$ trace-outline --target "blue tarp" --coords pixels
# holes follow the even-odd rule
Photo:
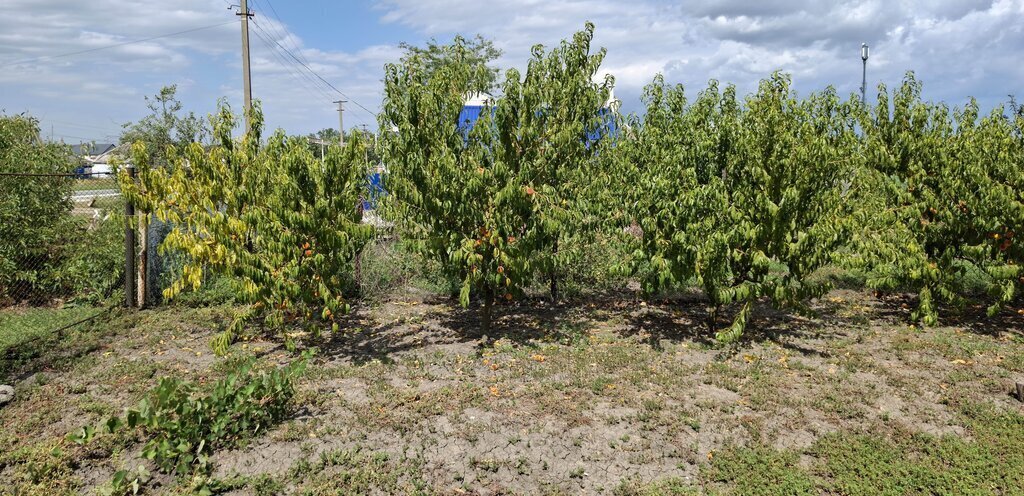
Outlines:
[[[605,107],[599,111],[599,115],[603,117],[601,125],[597,128],[588,132],[588,144],[595,142],[603,136],[616,137],[618,134],[617,124],[612,112],[609,108]],[[468,140],[468,134],[486,107],[482,106],[475,106],[465,105],[460,112],[457,125],[465,140]]]
[[[371,210],[376,208],[380,197],[386,194],[382,184],[381,172],[376,172],[368,176],[368,193],[363,201],[363,210]]]

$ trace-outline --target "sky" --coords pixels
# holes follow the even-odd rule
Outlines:
[[[924,84],[924,98],[960,107],[973,95],[986,110],[1008,100],[1010,94],[1024,98],[1024,0],[722,0],[718,1],[610,0],[515,0],[493,1],[449,0],[249,0],[253,97],[262,101],[267,125],[296,135],[339,125],[333,100],[346,99],[345,127],[366,125],[374,129],[381,99],[383,66],[401,57],[400,42],[421,45],[432,38],[448,42],[455,34],[487,36],[504,52],[497,66],[523,68],[534,44],[554,45],[591,21],[596,25],[594,46],[608,49],[602,70],[616,77],[615,93],[625,112],[642,112],[641,91],[658,72],[695,94],[711,79],[736,84],[743,94],[755,90],[759,81],[778,69],[792,74],[796,90],[804,95],[831,85],[844,95],[859,92],[861,77],[860,43],[872,46],[868,66],[869,102],[878,83],[896,86],[911,69]],[[157,93],[163,85],[175,84],[185,108],[204,115],[214,110],[220,97],[240,110],[242,90],[240,23],[230,0],[170,0],[160,3],[131,0],[0,0],[0,111],[9,114],[28,113],[40,120],[43,134],[71,143],[116,141],[123,124],[146,115],[145,96]]]

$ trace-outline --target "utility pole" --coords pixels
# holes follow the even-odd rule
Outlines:
[[[343,114],[343,104],[348,100],[339,100],[332,103],[338,103],[339,123],[339,142],[341,146],[344,146],[344,137]]]
[[[250,64],[249,36],[248,21],[254,15],[247,9],[247,0],[241,0],[240,8],[236,15],[240,16],[241,22],[242,56],[244,113],[246,126],[245,131],[248,132],[250,127],[251,98],[252,96],[251,87]]]
[[[866,108],[866,65],[869,55],[869,47],[866,43],[862,43],[861,52],[861,56],[863,65],[861,90],[862,96],[862,108]]]

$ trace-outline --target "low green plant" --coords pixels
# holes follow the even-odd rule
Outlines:
[[[703,470],[702,475],[706,480],[716,482],[728,482],[731,486],[731,493],[735,494],[768,496],[781,495],[817,494],[814,483],[810,476],[798,466],[799,457],[797,453],[786,451],[778,451],[768,448],[758,447],[756,448],[731,448],[711,457],[711,463]]]
[[[144,466],[140,465],[134,470],[121,470],[115,473],[110,485],[101,489],[100,493],[105,496],[115,496],[134,495],[141,494],[144,485],[152,476]]]
[[[295,392],[294,380],[304,369],[309,356],[305,357],[285,367],[257,371],[252,360],[241,362],[233,372],[217,382],[207,391],[200,390],[195,384],[172,377],[166,377],[134,408],[127,410],[125,415],[112,417],[106,421],[102,431],[112,433],[122,428],[139,429],[149,437],[142,451],[143,457],[153,461],[161,471],[185,474],[193,470],[202,473],[209,472],[208,456],[219,447],[232,446],[261,432],[282,419]],[[85,445],[94,438],[97,430],[89,425],[68,436],[70,440]]]

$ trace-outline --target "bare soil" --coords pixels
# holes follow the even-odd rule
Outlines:
[[[809,466],[814,458],[804,450],[829,433],[971,437],[953,403],[979,403],[1010,412],[1024,413],[1024,405],[1010,396],[1014,382],[1024,382],[1024,320],[1012,308],[994,318],[984,318],[980,309],[970,308],[944,326],[924,329],[908,324],[908,302],[900,297],[879,298],[861,291],[837,290],[812,304],[812,315],[800,316],[759,305],[742,343],[723,348],[710,341],[703,323],[703,304],[695,295],[645,303],[630,295],[601,296],[559,307],[537,299],[498,307],[491,336],[480,336],[476,311],[459,308],[451,300],[412,290],[347,317],[344,330],[316,344],[320,350],[301,383],[293,417],[241,447],[214,454],[214,475],[233,494],[439,493],[444,494],[610,494],[672,478],[699,492],[722,490],[721,483],[701,477],[701,471],[718,453],[736,446],[765,446],[802,453],[799,464]],[[189,309],[171,308],[118,317],[127,322],[105,344],[70,363],[20,381],[17,400],[0,410],[0,450],[32,451],[58,445],[68,432],[134,404],[162,375],[175,374],[201,382],[218,378],[221,360],[210,353],[207,340],[228,318],[229,308]],[[0,466],[0,487],[20,487],[41,494],[91,492],[108,481],[113,471],[138,464],[138,439],[124,439],[108,452],[76,452],[56,476],[33,483],[25,461],[9,460]],[[235,352],[282,364],[296,357],[273,342],[256,339],[235,344]],[[188,483],[165,476],[148,485],[152,493],[181,491]]]

